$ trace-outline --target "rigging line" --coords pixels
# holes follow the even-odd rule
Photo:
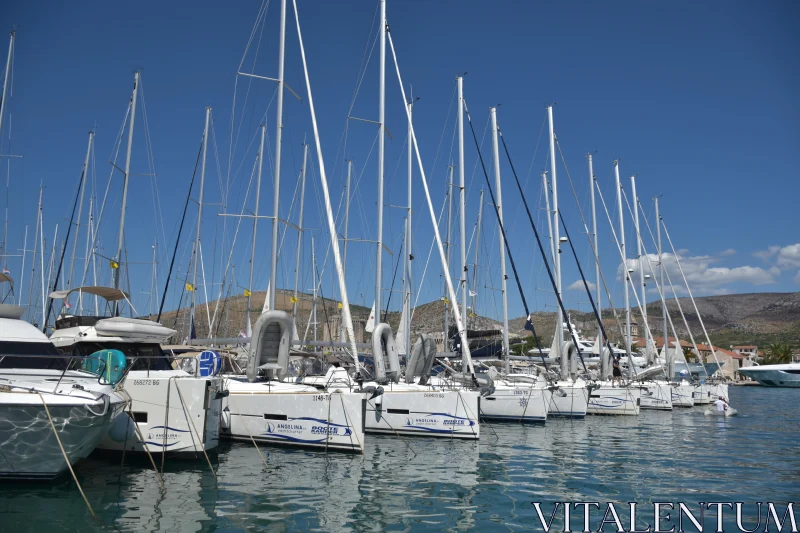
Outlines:
[[[195,166],[190,183],[190,187],[187,195],[179,228],[175,246],[169,268],[162,297],[156,322],[159,322],[163,311],[164,303],[165,303],[175,261],[177,251],[183,227],[194,182],[202,153],[203,145],[207,140],[203,139],[196,160]]]
[[[595,261],[599,267],[599,257],[598,252],[591,237],[592,233],[589,231],[587,222],[580,204],[579,205],[577,193],[565,160],[561,146],[556,137],[555,142],[561,157],[570,186],[584,227],[584,232],[586,236],[593,254]],[[600,269],[600,276],[607,296],[609,301],[609,307],[612,311],[613,316],[620,331],[620,335],[625,336],[624,330],[617,314],[617,309],[613,302],[610,289],[606,280],[602,267]],[[599,192],[599,184],[593,175],[593,179]],[[609,216],[609,222],[613,233],[614,230],[613,225]],[[605,209],[605,203],[601,193],[599,193],[602,201]],[[606,213],[608,217],[608,211],[606,207]],[[614,238],[616,241],[616,233]]]
[[[565,317],[569,317],[564,305],[547,258],[545,251],[540,238],[538,230],[534,222],[523,191],[515,170],[508,148],[501,130],[498,126],[498,135],[502,141],[505,152],[517,186],[537,242],[544,266],[545,266],[559,305]],[[567,327],[575,345],[576,350],[580,358],[585,371],[587,371],[585,362],[582,356],[577,339],[569,319],[567,319]],[[544,362],[544,358],[538,338],[534,334],[540,355]],[[523,297],[523,302],[526,308],[526,313],[529,311]],[[564,339],[558,339],[559,343]],[[494,197],[492,193],[492,198],[494,203]],[[560,348],[558,353],[561,354]],[[520,280],[517,280],[518,285]]]
[[[395,265],[394,274],[392,278],[392,284],[391,282],[388,298],[387,296],[386,308],[384,312],[384,318],[388,317],[389,306],[393,292],[394,285],[396,280],[397,274],[402,257],[403,259],[403,254],[398,254],[397,260]],[[398,242],[398,246],[401,246],[406,236],[403,234],[399,243]]]
[[[366,66],[370,61],[379,37],[380,32],[376,32],[373,40],[372,34],[379,11],[379,4],[376,3],[376,8],[373,15],[373,19],[368,34],[358,73],[356,77],[356,82],[347,116],[345,120],[345,126],[339,141],[332,171],[332,175],[335,175],[339,165],[342,151],[346,149],[349,131],[349,118],[352,114],[356,99],[366,74]],[[370,40],[372,40],[372,45],[370,48]]]
[[[251,174],[245,194],[245,198],[238,217],[233,239],[230,248],[228,259],[224,273],[221,287],[223,287],[228,275],[228,273],[232,266],[231,262],[234,252],[237,239],[246,208],[246,204],[250,193],[258,164],[258,160],[256,159],[253,164],[253,169],[251,170]],[[218,298],[215,308],[214,319],[213,317],[212,322],[215,320],[219,303],[219,299]],[[246,263],[248,261],[242,261]],[[248,290],[252,290],[249,287]]]
[[[97,244],[104,212],[114,172],[116,168],[116,162],[118,158],[124,135],[125,126],[130,115],[131,107],[130,99],[117,137],[118,141],[111,166],[111,170],[101,206],[97,222],[94,229],[94,233],[90,250],[92,255],[96,254],[97,248]],[[81,286],[85,284],[86,277],[88,273],[88,262],[87,260],[81,280]]]
[[[610,215],[597,179],[595,178],[594,182],[602,205],[609,221],[609,225],[612,233],[613,239],[622,258],[621,248],[619,246],[619,242],[617,238],[616,232],[612,223]],[[620,331],[620,335],[625,338],[627,334],[626,330],[622,325],[618,316],[616,308],[610,303],[613,315]],[[609,302],[611,302],[611,297],[601,268],[601,278],[606,289]],[[627,265],[625,261],[622,264],[624,272],[623,283],[627,282]]]
[[[527,321],[530,323],[534,337],[536,341],[540,356],[546,368],[547,366],[539,341],[538,337],[533,329],[532,321],[530,318],[530,313],[517,271],[515,262],[512,255],[504,226],[502,222],[499,210],[483,159],[469,111],[468,111],[465,99],[464,104],[465,110],[475,144],[487,187],[496,216],[498,224],[505,246],[520,295],[527,317]],[[556,286],[553,280],[553,286]],[[574,342],[578,346],[577,341]],[[509,163],[511,162],[509,156]]]
[[[420,288],[417,292],[413,307],[411,311],[411,316],[409,319],[409,325],[413,319],[413,315],[418,303],[419,298],[422,292],[422,285],[423,285],[435,243],[435,237],[433,237],[429,252],[423,272],[422,277],[419,284]],[[440,213],[438,219],[437,224],[440,225],[444,214],[445,208],[447,202],[447,198],[445,196]]]
[[[567,239],[569,244],[586,291],[594,314],[600,328],[603,336],[606,341],[609,350],[609,354],[613,354],[613,350],[601,318],[593,298],[575,249],[561,212],[559,209],[558,214]]]
[[[254,78],[248,76],[248,81],[247,90],[245,94],[245,99],[240,116],[239,128],[236,131],[236,142],[234,145],[234,127],[236,115],[236,97],[238,90],[239,72],[240,72],[255,35],[256,29],[260,26],[261,28],[255,55],[251,69],[255,71],[255,65],[259,55],[265,24],[262,24],[261,19],[266,17],[266,13],[270,4],[270,0],[266,0],[262,5],[253,28],[252,32],[235,77],[234,88],[233,101],[231,109],[231,117],[228,168],[228,179],[230,180],[230,174],[233,161],[238,144],[246,108]]]
[[[140,99],[142,103],[142,109],[146,147],[146,153],[148,161],[148,170],[149,170],[154,207],[156,218],[156,234],[158,234],[158,228],[161,227],[161,235],[164,246],[166,249],[166,237],[164,227],[163,211],[161,207],[160,196],[157,184],[157,176],[151,137],[144,93],[143,83],[140,78],[139,86],[140,94]]]

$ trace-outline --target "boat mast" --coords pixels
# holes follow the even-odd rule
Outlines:
[[[479,208],[475,234],[475,252],[474,256],[475,258],[473,266],[473,277],[471,297],[472,313],[477,315],[475,308],[476,304],[477,288],[477,269],[479,258],[480,232],[481,230],[484,192],[481,188],[479,200]]]
[[[549,127],[551,182],[553,199],[552,214],[553,239],[551,245],[553,249],[554,261],[554,267],[556,279],[556,290],[560,299],[562,296],[562,287],[561,272],[559,226],[559,214],[557,180],[555,146],[555,139],[553,117],[553,105],[547,107]],[[560,306],[558,306],[557,313],[556,338],[556,343],[557,351],[560,362],[561,375],[562,379],[567,379],[569,375],[568,361],[563,351],[563,325],[564,317]]]
[[[114,288],[119,289],[120,283],[120,273],[122,258],[122,252],[124,244],[124,228],[129,180],[131,156],[137,100],[138,87],[139,83],[140,74],[138,71],[134,73],[134,85],[131,100],[130,120],[127,144],[127,149],[123,180],[123,191],[120,215],[120,219],[117,249],[114,262],[117,266],[114,269]],[[115,300],[113,308],[113,316],[118,316],[118,307],[119,301]]]
[[[661,235],[661,220],[659,208],[659,197],[654,197],[657,232],[658,258],[659,268],[659,283],[662,288],[663,297],[662,298],[662,314],[664,330],[664,340],[665,354],[667,365],[667,380],[672,382],[674,374],[675,353],[670,350],[668,339],[668,319],[666,301],[666,291],[664,287],[664,268]],[[675,339],[678,344],[677,334]],[[674,348],[677,350],[679,344]]]
[[[274,180],[273,205],[271,263],[270,272],[270,278],[271,290],[268,295],[270,309],[276,309],[275,305],[277,290],[277,264],[280,187],[281,157],[283,117],[284,75],[285,41],[286,0],[281,0],[280,28],[279,47],[278,74],[276,134],[276,143],[274,163]]]
[[[157,295],[156,251],[156,245],[153,245],[152,248],[153,252],[152,265],[151,279],[150,294],[150,306],[149,313],[151,317],[154,313],[154,308],[158,308]]]
[[[409,119],[408,132],[408,139],[409,137],[407,160],[408,165],[407,188],[407,213],[405,233],[404,274],[403,311],[406,318],[405,327],[405,331],[403,331],[406,354],[411,354],[411,330],[410,326],[411,314],[411,308],[410,304],[411,296],[411,263],[412,257],[411,253],[412,209],[412,189],[413,167],[413,147],[410,141],[411,135],[411,118],[413,114],[413,100],[407,103]]]
[[[76,229],[76,236],[73,242],[73,247],[70,262],[69,274],[67,280],[67,287],[72,290],[72,279],[74,264],[76,253],[79,234],[80,223],[82,218],[82,212],[85,194],[89,162],[95,132],[93,130],[89,132],[89,139],[79,187],[81,188],[80,195],[80,201],[78,209],[78,214],[76,220],[76,225],[79,229]]]
[[[589,170],[589,183],[591,192],[592,236],[594,245],[596,284],[596,304],[599,320],[602,321],[601,284],[601,279],[599,257],[598,238],[595,197],[593,165],[592,154],[587,154]],[[606,354],[603,347],[605,341],[601,324],[598,324],[597,339],[597,343],[599,351],[600,367],[600,376],[601,380],[605,380],[608,372],[608,358],[611,354]]]
[[[451,257],[452,221],[452,201],[453,175],[454,167],[450,164],[447,186],[448,208],[447,225],[445,249],[446,261],[446,267],[448,270],[451,261]],[[444,333],[443,339],[445,352],[451,350],[449,343],[449,310],[447,297],[445,300]],[[445,287],[445,292],[447,295],[447,290]]]
[[[378,178],[377,205],[378,209],[377,218],[377,242],[375,299],[376,325],[382,322],[381,310],[382,272],[383,221],[384,193],[384,140],[385,98],[385,55],[386,33],[386,0],[380,0],[379,38],[380,42],[379,69],[379,82],[378,151]]]
[[[620,252],[624,273],[624,293],[625,315],[626,322],[625,327],[625,347],[628,360],[631,361],[631,323],[629,293],[628,284],[630,280],[630,271],[628,267],[627,260],[625,240],[624,219],[624,215],[622,207],[622,189],[619,174],[619,164],[617,159],[614,163],[615,180],[619,218],[620,238]],[[635,373],[635,371],[632,367],[630,372]]]
[[[646,299],[644,262],[642,252],[642,245],[639,221],[639,213],[637,208],[638,200],[636,189],[635,176],[631,176],[632,198],[634,209],[634,226],[637,237],[636,241],[637,245],[637,265],[639,272],[639,281],[641,293],[641,311],[643,324],[647,324],[647,316]],[[648,327],[644,327],[644,350],[645,360],[648,365],[652,364],[652,355],[650,349],[650,332]]]
[[[459,104],[458,113],[458,146],[459,168],[459,191],[460,195],[459,199],[460,257],[459,267],[460,272],[461,298],[461,321],[465,328],[467,327],[467,276],[465,207],[465,180],[464,157],[464,117],[463,76],[457,76],[458,92],[458,100]],[[462,357],[462,371],[466,373],[468,371],[466,361]],[[454,310],[458,313],[458,306],[454,303]]]
[[[302,242],[302,238],[304,230],[303,224],[304,212],[304,202],[306,178],[307,161],[308,151],[308,145],[304,143],[303,163],[301,173],[301,186],[298,227],[299,226],[297,242],[294,288],[292,318],[294,326],[293,329],[293,336],[297,331],[297,322],[298,292]]]
[[[198,262],[200,262],[200,242],[203,206],[207,148],[208,142],[209,126],[211,111],[211,107],[206,107],[202,157],[200,183],[198,199],[198,215],[196,229],[196,236],[194,245],[195,255],[193,264],[192,285],[190,309],[190,324],[194,324],[196,303]],[[209,338],[212,334],[209,328]]]
[[[258,166],[255,203],[253,219],[253,231],[251,249],[249,280],[247,294],[247,311],[246,318],[247,336],[251,336],[251,322],[250,318],[252,298],[254,267],[259,212],[260,194],[262,173],[266,125],[262,125],[261,130],[261,134],[260,147],[258,157]]]
[[[345,192],[346,196],[345,203],[345,214],[343,240],[343,253],[342,260],[343,268],[346,268],[347,260],[347,252],[348,234],[349,220],[350,200],[351,190],[350,192],[352,167],[352,160],[347,160],[347,171],[346,188]],[[339,342],[345,342],[345,332],[344,305],[340,311],[340,329]]]
[[[498,222],[500,261],[501,285],[503,312],[503,358],[505,361],[505,368],[506,374],[510,374],[510,363],[509,330],[507,296],[506,252],[505,247],[505,243],[500,227],[503,223],[502,194],[499,157],[498,131],[496,113],[496,107],[490,107],[490,111],[492,131],[492,143],[494,164],[495,184],[496,194],[495,198],[498,218]]]
[[[25,225],[24,239],[22,253],[22,261],[21,265],[20,274],[19,290],[17,296],[17,305],[20,306],[21,304],[21,300],[24,284],[25,261],[27,248],[27,243],[28,225]]]
[[[336,228],[331,205],[327,179],[313,100],[298,13],[295,0],[293,0],[294,11],[301,57],[303,63],[308,99],[309,109],[311,116],[316,148],[321,183],[331,246],[333,253],[346,328],[350,342],[351,354],[353,358],[356,379],[360,379],[360,365],[348,297],[343,265],[340,253]]]
[[[15,38],[15,31],[10,31],[10,41],[8,53],[2,92],[2,99],[0,102],[0,133],[2,132],[2,128],[4,116],[6,109],[6,104],[7,100],[6,97],[11,63]]]

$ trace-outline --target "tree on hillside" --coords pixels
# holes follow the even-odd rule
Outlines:
[[[783,364],[790,363],[792,359],[791,348],[789,345],[781,343],[773,343],[768,346],[766,355],[764,356],[761,364]]]
[[[682,349],[685,359],[687,363],[695,363],[699,362],[698,356],[694,352],[691,347],[684,346]]]

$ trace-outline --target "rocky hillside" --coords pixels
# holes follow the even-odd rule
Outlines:
[[[713,296],[696,298],[697,305],[713,343],[723,347],[740,344],[756,344],[761,346],[774,342],[800,343],[800,292],[794,293],[759,293]],[[246,310],[246,297],[239,295],[220,302],[214,336],[221,337],[235,337],[244,329]],[[412,323],[412,333],[443,331],[445,302],[438,300],[418,306],[415,310]],[[319,339],[338,337],[338,301],[329,299],[319,299],[317,307],[317,321],[316,332]],[[533,324],[543,344],[549,346],[555,329],[555,312],[538,312],[533,314]],[[188,331],[188,317],[185,309],[166,313],[162,317],[162,323],[179,331],[180,338],[184,338]],[[689,298],[681,298],[680,305],[693,334],[700,343],[702,331],[697,314]],[[312,295],[301,294],[298,303],[298,327],[301,337],[306,329],[312,307]],[[208,335],[208,315],[213,315],[216,302],[210,302],[208,314],[205,305],[198,306],[195,325],[198,338]],[[591,314],[577,311],[569,311],[573,324],[592,335],[595,329],[594,319]],[[651,327],[662,331],[660,302],[650,302],[647,306]],[[620,332],[610,310],[604,310],[603,319],[608,335],[616,341],[621,339]],[[470,329],[492,329],[502,327],[498,321],[480,316],[470,318]],[[668,303],[668,309],[679,336],[686,336],[686,331],[675,300]],[[357,331],[367,321],[369,308],[353,305],[351,308]],[[262,309],[265,292],[256,292],[252,296],[251,322],[255,322]],[[288,311],[292,309],[291,292],[279,290],[276,297],[276,308]],[[531,334],[524,329],[525,316],[510,321],[510,333],[526,336]],[[390,312],[385,318],[396,332],[400,319],[400,312]],[[634,312],[634,319],[643,324],[638,312]],[[310,326],[308,338],[313,338],[314,330]]]

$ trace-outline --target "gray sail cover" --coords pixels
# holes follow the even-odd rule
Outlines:
[[[390,325],[383,323],[379,323],[375,328],[372,338],[373,355],[374,359],[376,375],[376,379],[379,383],[392,381],[390,382],[399,383],[400,372],[399,356]]]
[[[281,380],[286,376],[288,367],[292,328],[292,321],[290,316],[286,311],[270,310],[260,315],[253,328],[247,367],[247,377],[250,382],[256,381],[260,370],[265,370],[268,379],[276,379]]]
[[[420,376],[420,384],[426,384],[432,368],[436,353],[436,347],[435,342],[432,336],[428,334],[421,334],[417,338],[406,366],[405,379],[408,384],[414,383],[415,377]]]

